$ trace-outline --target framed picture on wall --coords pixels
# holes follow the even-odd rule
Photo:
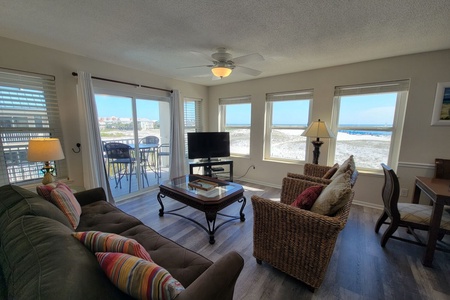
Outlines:
[[[436,92],[434,108],[433,112],[431,125],[439,126],[442,125],[450,126],[450,82],[445,82],[441,83],[438,83]]]

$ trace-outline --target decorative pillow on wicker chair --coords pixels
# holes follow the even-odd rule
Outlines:
[[[160,299],[165,300],[174,299],[184,288],[179,281],[172,277],[168,271],[154,263],[128,254],[108,252],[97,252],[96,255],[101,267],[111,282],[121,290],[129,295],[138,299]]]
[[[331,168],[324,174],[322,178],[325,179],[329,179],[335,174],[339,167],[339,164],[337,163],[335,163],[332,168]]]
[[[310,210],[313,205],[320,194],[323,188],[323,186],[313,186],[306,189],[299,195],[297,197],[293,203],[292,202],[291,206],[296,207],[307,210]]]
[[[334,180],[334,179],[340,175],[349,171],[352,173],[354,172],[356,168],[353,155],[351,155],[348,159],[343,162],[338,169],[330,179]]]
[[[70,191],[70,188],[65,184],[61,182],[53,182],[55,183],[51,183],[44,185],[40,185],[36,186],[36,191],[38,194],[39,195],[48,201],[51,201],[51,191],[59,185],[62,186],[67,187]]]
[[[51,202],[57,206],[66,216],[74,229],[78,226],[80,219],[81,211],[82,213],[81,207],[77,200],[70,189],[66,185],[62,185],[58,184],[56,188],[51,191]]]
[[[148,261],[153,262],[149,254],[142,245],[135,240],[130,238],[124,237],[117,234],[100,232],[101,231],[88,231],[84,232],[75,232],[71,234],[93,252],[114,252],[125,253],[139,257]]]
[[[325,187],[315,202],[310,211],[320,214],[325,215],[333,215],[341,208],[350,200],[351,191],[350,177],[351,177],[349,172],[340,175],[333,180],[330,184]]]

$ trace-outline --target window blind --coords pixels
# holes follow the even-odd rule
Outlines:
[[[47,75],[23,72],[0,68],[0,149],[3,154],[0,160],[0,184],[16,183],[41,178],[40,170],[44,162],[27,162],[28,142],[30,138],[43,137],[55,137],[60,139],[63,144],[58,105],[56,94],[55,77]],[[58,174],[66,174],[65,160],[57,162],[56,167]]]
[[[409,80],[398,80],[400,81],[395,81],[375,83],[357,85],[345,86],[339,86],[335,87],[335,91],[334,96],[344,96],[364,94],[384,93],[393,92],[408,91],[410,82]]]
[[[222,98],[219,99],[219,105],[226,105],[239,104],[250,103],[251,101],[251,97],[249,96],[242,96],[238,97]]]
[[[308,89],[306,90],[296,91],[286,92],[274,93],[270,93],[266,94],[266,101],[270,102],[279,101],[299,100],[303,100],[312,99],[313,97],[313,91],[312,89]]]

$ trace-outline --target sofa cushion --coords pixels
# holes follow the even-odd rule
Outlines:
[[[97,201],[81,207],[82,211],[79,224],[76,230],[77,232],[94,230],[99,231],[113,233],[123,235],[121,233],[137,225],[143,224],[142,222],[133,216],[127,214],[108,202],[104,201]]]
[[[184,287],[188,287],[193,282],[213,264],[210,260],[190,250],[183,247],[171,240],[161,235],[152,229],[142,224],[121,233],[121,235],[135,239],[149,252],[153,261],[170,272],[172,276],[178,279]]]
[[[7,285],[9,299],[132,299],[116,288],[108,279],[98,264],[95,255],[73,237],[71,229],[57,221],[39,216],[26,215],[14,220],[1,235],[0,258],[1,265]]]
[[[333,215],[349,201],[351,193],[350,174],[349,172],[340,175],[333,180],[330,184],[325,187],[310,210],[313,212],[318,213],[324,215]]]
[[[319,196],[323,188],[323,186],[311,186],[303,191],[294,201],[291,205],[291,206],[307,210],[310,210],[313,205]]]
[[[153,261],[152,260],[149,254],[142,245],[137,242],[136,240],[111,233],[106,233],[98,231],[89,231],[85,232],[74,232],[72,235],[76,238],[82,243],[89,249],[93,252],[115,252],[126,253],[149,261]]]
[[[71,224],[62,212],[53,204],[45,200],[37,194],[15,185],[5,185],[0,188],[1,201],[0,202],[0,232],[3,232],[8,225],[17,218],[24,215],[33,215],[47,217],[56,220],[61,223],[70,228],[72,228]]]
[[[101,267],[104,271],[109,279],[122,291],[138,299],[170,300],[175,298],[184,288],[168,271],[154,263],[125,253],[99,252],[96,255]]]
[[[81,207],[70,189],[59,185],[51,191],[51,202],[55,204],[64,214],[68,219],[74,229],[78,226],[80,219],[81,211]]]

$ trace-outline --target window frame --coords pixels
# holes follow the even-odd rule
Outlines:
[[[202,132],[203,130],[203,122],[202,118],[203,108],[203,100],[198,98],[186,97],[185,96],[183,105],[184,105],[183,119],[184,125],[184,135],[185,147],[185,151],[186,159],[188,156],[187,132]],[[187,104],[189,103],[194,103],[194,125],[192,126],[187,126]]]
[[[399,158],[403,130],[410,83],[409,79],[405,80],[360,84],[341,86],[336,86],[333,99],[332,122],[331,129],[337,137],[339,129],[340,130],[380,131],[391,131],[391,138],[387,160],[386,164],[390,166],[394,169],[397,169]],[[387,93],[397,93],[394,115],[392,126],[386,127],[348,126],[343,126],[339,127],[339,118],[341,102],[341,97],[350,96],[360,96],[369,95],[384,94]],[[336,162],[335,159],[337,143],[337,138],[335,138],[330,140],[330,149],[328,155],[328,161]],[[366,168],[357,166],[358,170],[369,173],[382,174],[382,168]]]
[[[252,118],[252,110],[251,95],[246,96],[233,97],[221,98],[219,100],[219,131],[230,132],[226,128],[241,129],[245,129],[249,130],[249,149],[248,154],[246,154],[231,152],[232,150],[230,146],[230,156],[239,157],[250,157],[251,151],[251,138],[252,132],[251,128]],[[226,127],[226,109],[227,105],[237,105],[240,104],[250,104],[250,120],[249,125],[230,126]],[[230,134],[230,144],[232,138]]]
[[[21,185],[36,182],[42,180],[41,170],[45,162],[29,162],[20,154],[28,151],[28,142],[29,138],[47,137],[58,138],[63,146],[63,140],[55,81],[55,76],[9,69],[0,68],[0,119],[4,120],[3,126],[0,123],[0,149],[3,153],[0,157],[0,185],[11,183]],[[54,175],[63,176],[67,173],[66,159],[52,162],[51,163],[55,168]],[[8,161],[5,156],[9,152],[11,160],[17,151],[17,160]],[[16,173],[16,168],[21,169]],[[37,118],[41,122],[36,122]]]
[[[292,129],[304,131],[308,126],[310,122],[312,113],[314,90],[312,89],[305,89],[294,91],[284,92],[268,93],[266,94],[265,115],[265,127],[263,153],[264,160],[269,161],[274,161],[288,163],[303,163],[307,161],[309,157],[309,145],[308,140],[305,136],[305,160],[300,159],[286,158],[275,157],[271,155],[271,140],[272,130]],[[307,114],[307,121],[306,125],[290,126],[272,125],[273,117],[273,103],[279,101],[308,101],[309,110]]]

